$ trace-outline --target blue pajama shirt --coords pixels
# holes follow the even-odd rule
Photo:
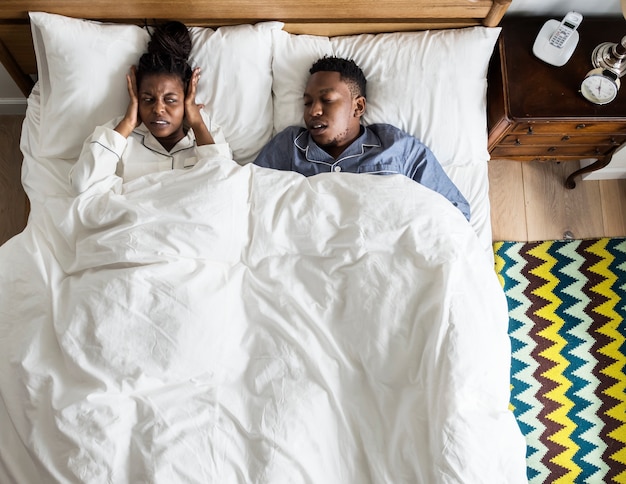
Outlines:
[[[307,176],[328,172],[371,173],[384,175],[391,174],[401,174],[442,195],[461,211],[469,222],[470,216],[470,208],[468,202],[449,178],[436,158],[429,148],[416,138],[389,124],[374,124],[361,127],[361,135],[336,159],[318,146],[310,136],[306,128],[298,126],[289,127],[279,133],[265,145],[254,162],[258,166],[297,172]]]

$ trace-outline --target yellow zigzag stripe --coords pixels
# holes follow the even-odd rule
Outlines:
[[[543,242],[528,253],[544,262],[530,273],[546,281],[546,283],[532,292],[548,302],[545,306],[536,311],[537,315],[552,323],[539,333],[544,339],[555,343],[540,354],[555,363],[554,367],[544,372],[543,376],[555,382],[558,385],[544,396],[561,405],[546,417],[564,427],[550,436],[549,440],[563,446],[565,450],[551,461],[569,471],[557,481],[570,483],[575,481],[576,477],[582,472],[581,468],[573,461],[573,457],[580,448],[570,437],[577,426],[568,416],[568,412],[573,408],[574,404],[566,395],[567,390],[571,387],[571,383],[563,374],[569,363],[561,354],[566,342],[564,338],[559,335],[559,330],[564,326],[564,321],[556,314],[556,310],[562,302],[554,293],[554,288],[558,285],[558,280],[551,272],[557,260],[546,252],[551,242]]]
[[[493,245],[495,268],[496,273],[501,286],[503,289],[505,284],[503,276],[501,274],[505,264],[504,259],[500,256],[498,254],[500,250],[503,245],[503,242],[494,242]]]
[[[598,241],[589,248],[588,252],[598,255],[602,259],[589,269],[604,279],[590,290],[607,298],[607,301],[592,310],[597,313],[608,318],[608,322],[597,331],[611,339],[611,343],[599,349],[600,353],[615,361],[601,372],[617,381],[614,385],[606,389],[605,393],[620,403],[607,411],[606,414],[622,424],[610,433],[610,437],[621,443],[619,450],[609,456],[616,461],[626,465],[626,378],[623,370],[626,364],[626,357],[620,350],[626,338],[617,330],[623,319],[615,310],[616,305],[619,301],[619,297],[612,289],[617,279],[616,275],[609,269],[609,265],[614,261],[614,257],[606,250],[607,238]],[[626,483],[626,472],[622,472],[616,478],[616,482]]]
[[[500,283],[500,286],[504,289],[505,282],[504,278],[501,274],[503,270],[505,263],[504,259],[500,256],[498,254],[500,250],[504,243],[500,241],[498,242],[494,242],[493,245],[495,269],[497,277]],[[515,406],[510,402],[508,407],[510,411],[515,412]],[[511,392],[514,386],[510,383],[510,390]]]

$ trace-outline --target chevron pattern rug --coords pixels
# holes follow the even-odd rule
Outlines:
[[[547,241],[534,243],[494,242],[496,270],[507,297],[509,309],[509,333],[512,345],[511,406],[527,442],[527,475],[530,483],[626,483],[626,238],[602,238],[590,240]]]

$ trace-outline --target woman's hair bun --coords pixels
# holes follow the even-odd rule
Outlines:
[[[177,58],[187,60],[191,51],[192,46],[191,39],[188,29],[183,23],[176,21],[170,21],[163,24],[156,26],[152,34],[147,47],[148,53],[156,55],[161,55],[165,54]]]
[[[190,33],[183,23],[176,21],[169,21],[153,28],[147,48],[147,52],[140,57],[137,68],[136,74],[137,86],[141,86],[142,79],[147,75],[154,74],[174,74],[180,78],[186,93],[192,74],[192,69],[188,63],[188,59],[191,52],[192,45]]]

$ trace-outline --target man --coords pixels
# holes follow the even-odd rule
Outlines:
[[[254,163],[260,166],[283,170],[295,171],[308,176],[330,171],[339,172],[382,174],[402,174],[443,195],[461,211],[469,221],[470,215],[470,205],[445,173],[430,149],[417,139],[388,124],[361,125],[360,121],[366,109],[366,80],[362,71],[354,61],[335,57],[323,57],[313,64],[304,94],[304,120],[306,128],[295,126],[289,127],[278,134],[263,148]]]

